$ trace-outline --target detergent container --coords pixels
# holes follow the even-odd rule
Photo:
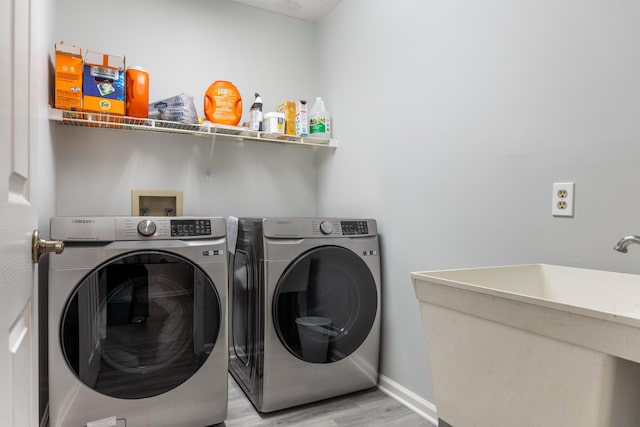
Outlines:
[[[262,129],[263,116],[262,109],[262,100],[259,94],[255,92],[255,99],[250,109],[250,121],[249,126],[250,130],[255,131],[261,131]]]
[[[321,138],[331,138],[331,119],[330,114],[326,109],[324,101],[322,97],[317,97],[315,102],[308,114],[309,122],[309,136]]]
[[[283,134],[285,130],[285,114],[277,112],[271,112],[264,115],[263,124],[263,131],[269,133],[276,133]]]
[[[239,91],[231,82],[220,80],[211,84],[207,90],[204,97],[204,111],[207,119],[214,123],[236,126],[240,122],[242,115],[242,100]]]
[[[133,117],[144,118],[148,118],[149,94],[149,75],[142,67],[130,67],[126,69],[125,80],[126,104],[125,115]]]

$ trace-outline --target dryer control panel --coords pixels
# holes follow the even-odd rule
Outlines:
[[[299,218],[267,218],[263,219],[263,232],[265,237],[282,238],[305,238],[324,237],[328,238],[343,237],[358,237],[373,236],[377,235],[377,230],[376,221],[372,219],[352,219],[330,218]]]

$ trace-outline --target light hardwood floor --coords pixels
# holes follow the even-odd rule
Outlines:
[[[259,414],[230,375],[229,378],[229,399],[227,420],[216,427],[255,426],[294,426],[317,427],[344,426],[361,427],[391,426],[414,427],[418,426],[429,427],[435,426],[378,389],[374,388],[339,397],[276,412],[267,414]]]

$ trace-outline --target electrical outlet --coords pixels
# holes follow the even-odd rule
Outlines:
[[[560,216],[573,217],[574,213],[574,195],[575,183],[571,182],[567,182],[563,183],[553,183],[552,208],[552,216]]]

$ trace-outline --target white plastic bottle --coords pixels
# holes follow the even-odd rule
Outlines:
[[[255,93],[255,100],[250,109],[250,124],[249,129],[255,131],[262,131],[263,127],[262,99],[258,93]]]
[[[331,119],[329,111],[326,108],[322,97],[316,97],[316,101],[308,114],[309,122],[309,136],[321,138],[331,138]]]

